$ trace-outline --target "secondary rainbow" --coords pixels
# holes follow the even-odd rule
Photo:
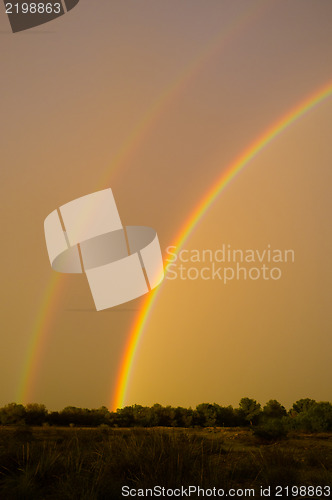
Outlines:
[[[47,337],[46,333],[49,331],[49,327],[52,322],[56,310],[56,306],[59,302],[63,286],[61,286],[64,282],[64,277],[58,273],[53,273],[44,293],[43,296],[39,314],[35,320],[35,323],[32,329],[33,334],[30,339],[24,363],[19,387],[17,393],[17,402],[26,403],[26,397],[29,386],[33,385],[37,377],[38,367],[37,359],[39,360],[46,344]]]
[[[179,232],[173,244],[176,248],[176,252],[179,252],[189,237],[217,198],[229,184],[250,162],[255,157],[278,136],[287,128],[314,108],[332,95],[332,81],[316,91],[289,111],[269,127],[259,136],[227,167],[208,191],[202,198],[189,217]],[[144,329],[147,323],[154,304],[158,295],[162,289],[163,283],[160,286],[148,295],[143,305],[141,310],[137,316],[132,327],[121,364],[115,389],[112,393],[112,398],[109,406],[114,410],[125,405],[125,400],[134,361]]]
[[[123,143],[114,157],[105,174],[101,179],[98,187],[102,189],[109,186],[110,182],[110,174],[116,168],[117,172],[121,166],[123,171],[123,167],[135,158],[135,155],[148,136],[154,129],[156,122],[160,119],[162,115],[176,99],[190,84],[206,65],[222,52],[227,46],[233,40],[262,15],[273,3],[266,0],[258,0],[249,4],[239,15],[235,15],[234,17],[225,29],[212,36],[208,43],[202,47],[192,60],[191,60],[163,90],[133,128],[131,132]]]
[[[108,167],[105,174],[101,178],[95,190],[102,189],[110,186],[110,171],[113,177],[115,170],[123,170],[152,131],[156,122],[167,108],[188,86],[194,80],[196,76],[210,61],[248,26],[259,18],[272,3],[265,0],[260,0],[250,4],[230,21],[226,29],[212,36],[210,40],[164,89],[133,128]],[[27,348],[27,352],[20,377],[16,398],[17,402],[26,403],[30,401],[33,387],[36,379],[41,358],[46,345],[47,334],[53,322],[56,311],[55,303],[60,299],[62,286],[64,277],[54,271],[50,280],[46,287],[35,322],[32,328]]]

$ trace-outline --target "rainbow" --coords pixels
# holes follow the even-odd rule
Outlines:
[[[32,329],[33,333],[30,339],[24,365],[23,366],[21,379],[17,393],[16,400],[25,404],[29,387],[36,381],[39,363],[37,362],[41,357],[45,347],[47,336],[45,333],[49,331],[49,327],[52,323],[57,310],[57,305],[60,300],[63,288],[64,276],[59,273],[54,272],[44,292],[39,314],[35,320],[35,323]]]
[[[179,252],[191,234],[218,197],[236,176],[265,148],[278,136],[291,125],[329,97],[332,95],[332,82],[330,82],[312,94],[289,111],[274,123],[260,135],[227,167],[200,201],[180,230],[173,244],[176,249],[175,253]],[[124,406],[127,390],[130,380],[134,361],[144,329],[147,323],[157,297],[162,289],[162,284],[148,295],[138,315],[134,321],[123,356],[113,397],[113,390],[110,406],[113,410]]]
[[[265,0],[259,0],[254,3],[250,3],[239,15],[234,17],[225,30],[217,33],[211,39],[199,52],[192,61],[187,64],[183,70],[179,72],[175,79],[168,85],[164,89],[142,117],[134,127],[112,160],[105,175],[101,180],[99,184],[99,189],[103,189],[110,184],[109,170],[119,169],[134,159],[145,138],[153,131],[155,124],[161,117],[163,112],[167,110],[170,104],[175,101],[195,78],[200,71],[220,52],[247,27],[264,13],[272,3]]]
[[[156,122],[168,108],[169,104],[177,98],[203,68],[210,61],[248,26],[262,15],[272,3],[265,0],[259,0],[250,4],[231,20],[226,29],[212,36],[210,40],[193,59],[179,73],[173,81],[169,83],[134,127],[115,155],[107,169],[107,173],[101,178],[95,190],[107,188],[110,184],[110,170],[114,176],[114,170],[123,170],[125,164],[129,163],[153,129]],[[59,273],[52,272],[52,277],[44,292],[37,316],[28,343],[27,352],[23,365],[16,397],[16,401],[26,404],[30,399],[33,386],[37,376],[38,368],[46,343],[45,339],[48,331],[53,322],[56,312],[55,302],[57,303],[61,295],[61,289],[60,285],[64,280]]]

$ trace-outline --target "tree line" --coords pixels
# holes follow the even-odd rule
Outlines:
[[[197,405],[195,409],[190,408],[166,406],[155,404],[150,407],[138,405],[127,406],[119,409],[115,412],[110,411],[104,406],[97,409],[88,409],[69,406],[60,411],[53,411],[49,412],[43,404],[30,404],[24,405],[12,403],[0,408],[0,425],[60,426],[95,427],[101,426],[118,427],[238,427],[252,426],[258,432],[281,435],[291,429],[311,432],[321,432],[332,431],[332,404],[328,402],[320,402],[307,398],[296,401],[288,411],[276,400],[269,400],[263,407],[256,400],[246,397],[240,400],[238,408],[220,406],[219,404],[204,403]]]

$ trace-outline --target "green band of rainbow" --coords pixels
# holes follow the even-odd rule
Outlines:
[[[226,187],[237,175],[241,171],[249,164],[251,160],[288,127],[326,99],[332,95],[332,82],[329,83],[312,94],[307,98],[284,115],[265,131],[230,164],[203,197],[193,211],[181,229],[173,244],[176,249],[175,253],[180,251],[184,244],[213,203]],[[141,309],[133,324],[124,353],[119,372],[114,395],[112,389],[112,396],[110,405],[113,410],[124,406],[126,394],[136,353],[143,334],[144,328],[147,323],[154,304],[162,288],[163,284],[148,295]]]

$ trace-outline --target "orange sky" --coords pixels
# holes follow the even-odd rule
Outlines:
[[[13,35],[0,4],[1,75],[1,200],[3,208],[1,319],[0,405],[16,400],[28,347],[44,293],[52,274],[44,242],[43,220],[56,207],[97,189],[112,187],[124,225],[150,225],[156,229],[164,253],[201,197],[236,155],[281,115],[332,78],[331,3],[319,0],[268,1],[234,2],[208,0],[96,2],[81,1],[72,12],[40,28]],[[234,281],[226,285],[214,280],[176,280],[165,283],[150,318],[141,343],[128,392],[127,403],[194,406],[202,401],[236,405],[242,396],[254,397],[262,403],[274,397],[287,406],[302,397],[331,401],[330,327],[331,249],[330,214],[332,100],[325,101],[266,148],[218,199],[186,244],[187,249],[218,249],[224,244],[243,249],[294,248],[295,264],[284,264],[280,281]],[[44,347],[36,368],[36,379],[30,386],[28,399],[56,410],[68,405],[98,407],[110,401],[123,348],[142,299],[96,314],[84,276],[63,276],[63,291],[44,334]],[[129,139],[134,128],[181,76],[183,82],[135,149]],[[215,36],[225,34],[248,11],[248,19],[189,77],[189,68]],[[127,154],[120,163],[113,160],[124,143]]]

